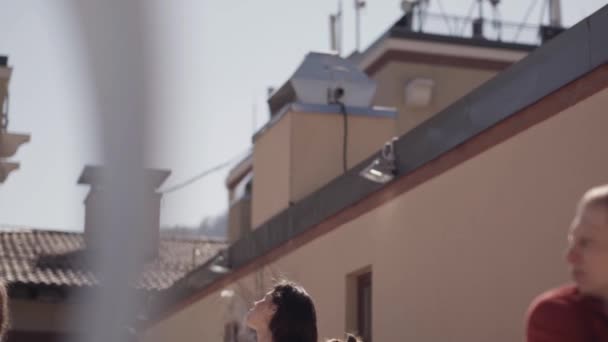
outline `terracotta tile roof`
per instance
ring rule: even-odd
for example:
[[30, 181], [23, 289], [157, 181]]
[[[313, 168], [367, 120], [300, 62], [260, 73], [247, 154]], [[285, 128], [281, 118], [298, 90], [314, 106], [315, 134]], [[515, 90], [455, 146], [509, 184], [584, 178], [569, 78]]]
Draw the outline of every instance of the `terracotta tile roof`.
[[[83, 256], [86, 252], [82, 233], [56, 231], [0, 226], [0, 279], [9, 284], [42, 285], [54, 285], [74, 287], [92, 286], [98, 284], [95, 275], [83, 261]], [[201, 265], [220, 250], [226, 247], [225, 243], [201, 238], [176, 238], [161, 233], [158, 256], [147, 264], [139, 278], [135, 287], [150, 290], [162, 290], [167, 288], [182, 277], [189, 271]]]

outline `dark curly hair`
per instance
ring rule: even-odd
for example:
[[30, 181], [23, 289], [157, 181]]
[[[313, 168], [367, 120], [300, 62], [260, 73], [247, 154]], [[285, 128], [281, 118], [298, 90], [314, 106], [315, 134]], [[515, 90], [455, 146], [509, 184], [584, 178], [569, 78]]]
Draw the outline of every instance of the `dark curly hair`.
[[274, 342], [317, 342], [318, 335], [316, 321], [316, 312], [312, 299], [303, 288], [291, 282], [283, 281], [275, 285], [271, 293], [272, 302], [276, 306], [276, 310], [270, 322], [269, 327]]
[[[362, 340], [358, 337], [354, 335], [350, 334], [346, 334], [346, 338], [345, 342], [362, 342]], [[344, 342], [340, 339], [330, 339], [325, 342]]]

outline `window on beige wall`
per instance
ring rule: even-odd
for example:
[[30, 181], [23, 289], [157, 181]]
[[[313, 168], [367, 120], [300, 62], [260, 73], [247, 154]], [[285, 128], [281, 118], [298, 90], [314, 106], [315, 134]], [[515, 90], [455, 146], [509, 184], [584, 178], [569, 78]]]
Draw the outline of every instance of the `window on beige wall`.
[[347, 276], [346, 324], [347, 330], [360, 336], [364, 342], [371, 342], [372, 332], [372, 274], [370, 266], [352, 273]]
[[357, 326], [358, 334], [362, 337], [365, 342], [371, 342], [372, 318], [372, 281], [371, 272], [359, 276], [357, 280]]
[[238, 322], [234, 321], [233, 321], [226, 323], [224, 327], [224, 337], [223, 341], [226, 342], [238, 342], [239, 330], [239, 326]]

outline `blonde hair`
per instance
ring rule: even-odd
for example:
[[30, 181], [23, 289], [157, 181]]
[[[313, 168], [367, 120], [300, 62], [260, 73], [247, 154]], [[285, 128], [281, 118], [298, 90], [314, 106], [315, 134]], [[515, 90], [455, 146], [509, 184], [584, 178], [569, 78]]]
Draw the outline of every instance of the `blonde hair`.
[[597, 186], [590, 189], [582, 196], [581, 202], [586, 205], [600, 205], [604, 207], [608, 210], [608, 183], [603, 185]]
[[605, 185], [596, 186], [592, 188], [585, 192], [580, 201], [578, 207], [577, 211], [580, 216], [584, 208], [593, 207], [600, 209], [604, 214], [605, 219], [608, 224], [608, 184], [603, 184]]

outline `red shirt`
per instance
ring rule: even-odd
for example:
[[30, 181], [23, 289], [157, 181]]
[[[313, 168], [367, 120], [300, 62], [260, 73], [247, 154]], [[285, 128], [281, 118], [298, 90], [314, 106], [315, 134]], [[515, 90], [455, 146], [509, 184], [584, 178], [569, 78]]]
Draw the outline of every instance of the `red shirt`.
[[601, 301], [581, 294], [575, 286], [565, 286], [544, 293], [535, 299], [529, 309], [527, 316], [527, 342], [608, 342], [608, 316]]

